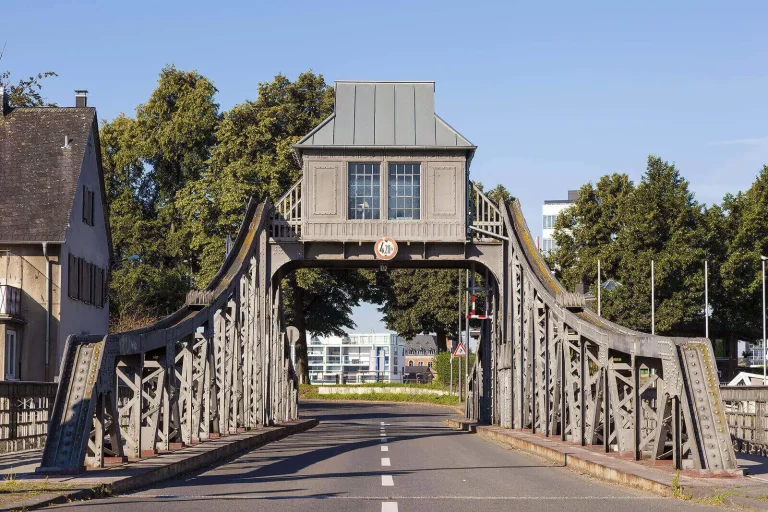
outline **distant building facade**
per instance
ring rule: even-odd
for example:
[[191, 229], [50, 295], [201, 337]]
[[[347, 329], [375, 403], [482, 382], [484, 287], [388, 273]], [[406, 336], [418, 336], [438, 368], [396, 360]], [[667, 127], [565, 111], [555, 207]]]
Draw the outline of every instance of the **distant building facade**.
[[85, 91], [78, 91], [75, 107], [9, 108], [5, 91], [0, 88], [2, 111], [0, 118], [0, 344], [0, 380], [52, 381], [57, 376], [67, 336], [71, 334], [106, 334], [108, 330], [108, 273], [110, 267], [111, 245], [99, 144], [98, 123], [95, 109], [87, 106]]
[[579, 197], [579, 190], [568, 190], [567, 200], [545, 200], [543, 204], [542, 213], [542, 233], [540, 251], [543, 253], [547, 253], [557, 248], [554, 238], [555, 223], [558, 215], [564, 210], [573, 205]]
[[406, 349], [406, 380], [410, 381], [425, 382], [430, 382], [436, 377], [435, 358], [437, 354], [437, 346], [436, 335], [419, 334], [410, 339], [405, 341]]
[[402, 382], [405, 365], [406, 346], [404, 341], [395, 334], [385, 333], [355, 333], [342, 337], [335, 336], [321, 337], [312, 337], [308, 345], [308, 359], [310, 382], [314, 384], [321, 384], [379, 382]]

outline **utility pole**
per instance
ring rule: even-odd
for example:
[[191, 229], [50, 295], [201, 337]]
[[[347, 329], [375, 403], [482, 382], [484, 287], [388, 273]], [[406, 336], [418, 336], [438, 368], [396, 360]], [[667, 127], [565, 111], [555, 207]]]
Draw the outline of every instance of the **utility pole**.
[[709, 315], [708, 292], [708, 263], [705, 259], [704, 269], [705, 285], [705, 337], [709, 339]]
[[764, 386], [766, 382], [766, 278], [765, 263], [768, 257], [761, 255], [762, 265], [762, 298], [763, 310], [762, 314], [763, 334], [763, 350]]
[[597, 261], [597, 288], [598, 310], [598, 316], [601, 316], [601, 263], [599, 259]]
[[654, 259], [651, 262], [651, 286], [652, 298], [651, 296], [652, 302], [652, 323], [651, 327], [652, 332], [651, 334], [655, 335], [655, 286]]

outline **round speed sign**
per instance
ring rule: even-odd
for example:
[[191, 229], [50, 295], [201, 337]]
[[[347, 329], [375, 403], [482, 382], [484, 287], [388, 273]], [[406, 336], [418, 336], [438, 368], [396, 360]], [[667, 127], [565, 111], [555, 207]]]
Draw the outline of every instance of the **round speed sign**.
[[374, 247], [374, 251], [377, 258], [383, 260], [391, 260], [396, 256], [398, 249], [397, 242], [396, 244], [395, 240], [389, 237], [382, 237], [375, 243]]

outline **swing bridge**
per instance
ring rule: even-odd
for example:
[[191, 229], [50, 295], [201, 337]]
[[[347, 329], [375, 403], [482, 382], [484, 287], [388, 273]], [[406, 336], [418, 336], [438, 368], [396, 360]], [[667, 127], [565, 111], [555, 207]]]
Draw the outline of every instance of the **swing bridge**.
[[[663, 337], [634, 331], [604, 320], [585, 306], [584, 297], [566, 290], [554, 277], [536, 248], [517, 201], [494, 203], [468, 177], [476, 147], [434, 112], [434, 82], [336, 82], [335, 112], [293, 147], [304, 173], [276, 204], [250, 202], [238, 235], [219, 272], [205, 289], [190, 292], [182, 309], [148, 327], [120, 334], [70, 336], [61, 365], [60, 380], [40, 471], [63, 472], [103, 466], [111, 458], [139, 458], [178, 446], [299, 418], [297, 379], [290, 357], [280, 287], [281, 280], [296, 268], [459, 268], [484, 277], [482, 289], [473, 281], [472, 289], [486, 296], [476, 360], [466, 385], [466, 417], [510, 429], [528, 429], [535, 433], [632, 455], [635, 459], [672, 460], [675, 467], [713, 472], [736, 470], [737, 464], [721, 398], [713, 349], [708, 339]], [[375, 253], [377, 241], [392, 241], [396, 252], [385, 260]]]

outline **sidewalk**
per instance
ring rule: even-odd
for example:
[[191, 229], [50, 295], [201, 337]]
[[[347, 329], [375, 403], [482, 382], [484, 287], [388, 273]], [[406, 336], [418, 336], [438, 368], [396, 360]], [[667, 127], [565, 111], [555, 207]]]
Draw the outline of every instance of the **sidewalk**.
[[90, 469], [79, 475], [58, 476], [34, 474], [35, 469], [39, 464], [43, 451], [36, 451], [13, 454], [0, 455], [0, 478], [4, 479], [0, 488], [0, 511], [17, 510], [29, 510], [69, 501], [95, 498], [128, 492], [153, 485], [161, 481], [204, 468], [243, 452], [290, 435], [308, 430], [317, 425], [316, 419], [283, 423], [279, 425], [225, 436], [139, 460], [106, 468]]
[[[532, 434], [530, 430], [514, 430], [484, 425], [464, 419], [445, 421], [452, 428], [472, 432], [483, 437], [543, 458], [554, 463], [604, 480], [666, 496], [681, 498], [714, 505], [720, 505], [746, 510], [768, 510], [768, 473], [763, 473], [753, 476], [745, 476], [741, 470], [729, 474], [725, 472], [716, 474], [684, 470], [678, 473], [673, 467], [671, 461], [637, 461], [617, 453], [605, 453], [601, 446], [583, 447], [577, 444], [561, 441], [559, 436], [548, 438], [538, 434]], [[744, 459], [739, 462], [758, 469], [768, 467], [768, 460]]]

